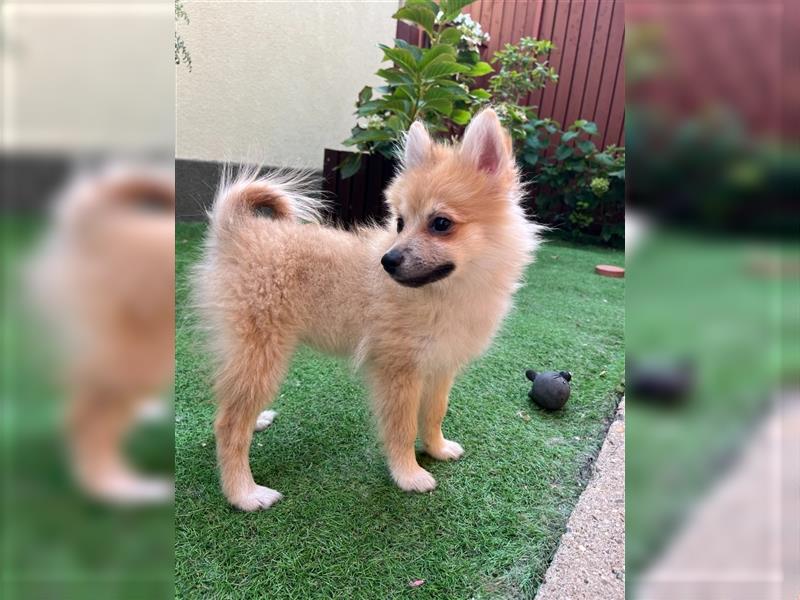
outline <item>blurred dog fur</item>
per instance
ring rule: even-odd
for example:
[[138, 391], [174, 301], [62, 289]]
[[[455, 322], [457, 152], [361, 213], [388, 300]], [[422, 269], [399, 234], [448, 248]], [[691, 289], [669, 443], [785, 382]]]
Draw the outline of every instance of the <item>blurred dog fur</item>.
[[512, 296], [538, 243], [537, 226], [527, 220], [520, 205], [521, 189], [509, 138], [491, 108], [474, 117], [460, 146], [434, 144], [421, 123], [414, 123], [405, 141], [401, 171], [385, 191], [390, 214], [385, 226], [367, 226], [351, 232], [319, 225], [320, 204], [299, 192], [295, 181], [285, 175], [259, 177], [255, 167], [223, 181], [213, 208], [204, 257], [194, 273], [195, 298], [217, 362], [215, 390], [219, 405], [215, 426], [222, 489], [230, 503], [246, 512], [266, 508], [281, 498], [280, 492], [255, 484], [248, 457], [254, 426], [260, 429], [274, 414], [262, 409], [273, 401], [297, 345], [306, 344], [329, 353], [352, 357], [368, 383], [392, 478], [403, 491], [429, 492], [437, 486], [433, 476], [416, 462], [415, 443], [418, 433], [425, 452], [439, 460], [459, 459], [464, 451], [458, 443], [444, 438], [441, 427], [454, 378], [461, 368], [485, 351], [511, 307]]
[[146, 503], [167, 501], [173, 493], [171, 480], [141, 476], [133, 470], [124, 456], [124, 439], [142, 412], [152, 409], [152, 397], [167, 392], [174, 372], [174, 183], [171, 173], [153, 168], [115, 165], [75, 178], [55, 201], [53, 219], [30, 263], [30, 280], [38, 316], [53, 335], [47, 341], [56, 343], [55, 357], [68, 401], [66, 409], [66, 434], [71, 465], [79, 486], [90, 496], [113, 503]]

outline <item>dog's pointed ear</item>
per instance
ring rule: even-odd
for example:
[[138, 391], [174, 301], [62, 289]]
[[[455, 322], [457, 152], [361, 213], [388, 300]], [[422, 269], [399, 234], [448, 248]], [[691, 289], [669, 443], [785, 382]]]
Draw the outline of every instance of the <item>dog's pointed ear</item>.
[[411, 126], [405, 140], [403, 156], [403, 168], [408, 169], [419, 166], [427, 161], [430, 157], [432, 146], [432, 141], [422, 122], [416, 121]]
[[496, 174], [512, 165], [512, 151], [509, 137], [503, 128], [494, 110], [489, 108], [484, 110], [474, 117], [466, 130], [461, 148], [461, 154], [479, 170], [492, 174]]

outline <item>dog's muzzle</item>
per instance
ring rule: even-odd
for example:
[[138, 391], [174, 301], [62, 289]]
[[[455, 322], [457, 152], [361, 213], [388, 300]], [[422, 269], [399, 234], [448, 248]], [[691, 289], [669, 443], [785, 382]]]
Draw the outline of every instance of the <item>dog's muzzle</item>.
[[393, 279], [400, 284], [409, 287], [416, 288], [444, 279], [454, 271], [455, 267], [454, 263], [445, 263], [425, 274], [411, 277], [402, 277], [391, 271], [390, 273]]

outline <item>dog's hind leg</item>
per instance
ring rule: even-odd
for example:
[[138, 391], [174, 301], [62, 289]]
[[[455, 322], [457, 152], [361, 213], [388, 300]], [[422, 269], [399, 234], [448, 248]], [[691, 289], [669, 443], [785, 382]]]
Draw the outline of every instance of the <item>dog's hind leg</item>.
[[255, 347], [241, 347], [229, 357], [227, 364], [221, 370], [215, 387], [219, 404], [215, 426], [217, 454], [223, 492], [231, 504], [242, 510], [253, 511], [267, 508], [282, 498], [280, 492], [255, 484], [249, 464], [249, 452], [254, 426], [265, 404], [269, 405], [276, 395], [285, 373], [294, 344], [272, 339], [268, 344]]
[[124, 438], [134, 425], [140, 403], [136, 399], [136, 394], [123, 390], [85, 383], [75, 387], [69, 407], [67, 426], [68, 439], [73, 471], [84, 491], [99, 499], [112, 503], [125, 504], [167, 503], [173, 495], [173, 484], [167, 479], [147, 477], [136, 472], [130, 465], [124, 454]]
[[461, 457], [464, 451], [460, 444], [444, 438], [441, 426], [447, 410], [449, 393], [454, 379], [454, 373], [447, 372], [433, 375], [428, 378], [422, 395], [419, 413], [419, 421], [420, 435], [425, 453], [438, 460], [455, 460]]
[[417, 421], [422, 385], [422, 381], [416, 368], [399, 368], [395, 365], [371, 365], [369, 374], [372, 386], [376, 414], [391, 474], [398, 486], [405, 491], [427, 492], [436, 488], [436, 482], [432, 475], [418, 464], [415, 453], [415, 444], [417, 432]]

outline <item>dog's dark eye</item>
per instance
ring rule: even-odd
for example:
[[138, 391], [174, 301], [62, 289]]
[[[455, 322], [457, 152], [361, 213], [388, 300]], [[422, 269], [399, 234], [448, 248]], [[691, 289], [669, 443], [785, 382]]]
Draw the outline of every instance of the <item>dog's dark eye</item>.
[[432, 220], [431, 227], [433, 231], [439, 233], [443, 233], [449, 231], [452, 226], [452, 222], [448, 219], [444, 217], [437, 217]]
[[397, 232], [399, 233], [403, 230], [404, 226], [404, 222], [402, 218], [398, 218], [397, 223]]

